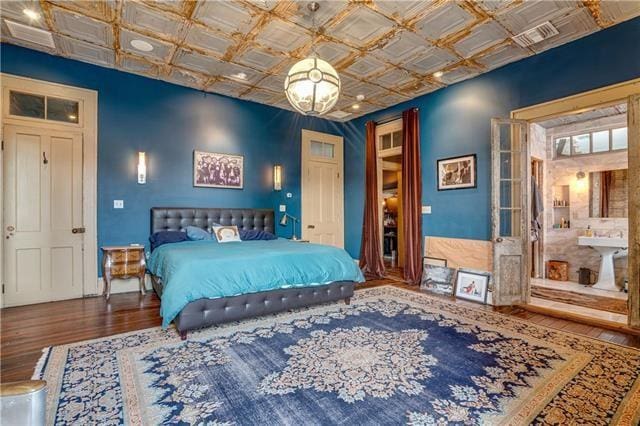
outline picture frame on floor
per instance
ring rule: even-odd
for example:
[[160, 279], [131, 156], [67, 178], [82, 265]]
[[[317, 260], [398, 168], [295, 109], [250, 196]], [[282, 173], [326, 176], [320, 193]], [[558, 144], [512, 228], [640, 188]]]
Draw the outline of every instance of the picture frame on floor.
[[471, 272], [471, 271], [458, 270], [456, 278], [455, 295], [458, 298], [485, 304], [486, 302], [490, 279], [490, 273]]
[[423, 266], [431, 265], [436, 266], [443, 267], [447, 267], [447, 259], [441, 258], [437, 258], [428, 256], [424, 256], [423, 259]]
[[422, 280], [420, 286], [421, 290], [427, 291], [438, 294], [453, 296], [454, 290], [454, 279], [456, 270], [451, 268], [436, 265], [426, 264], [424, 266]]
[[477, 158], [476, 154], [471, 154], [463, 156], [453, 157], [437, 160], [437, 187], [438, 191], [447, 190], [477, 188]]

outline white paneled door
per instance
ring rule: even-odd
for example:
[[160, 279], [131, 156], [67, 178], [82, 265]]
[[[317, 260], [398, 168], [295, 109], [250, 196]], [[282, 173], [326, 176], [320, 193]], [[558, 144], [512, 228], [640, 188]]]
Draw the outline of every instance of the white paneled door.
[[344, 224], [343, 151], [343, 138], [338, 136], [306, 130], [302, 130], [302, 213], [301, 217], [302, 237], [310, 242], [335, 246], [342, 248], [344, 244]]
[[4, 306], [13, 306], [80, 297], [83, 295], [83, 207], [82, 203], [83, 183], [83, 138], [80, 132], [48, 130], [42, 127], [27, 127], [8, 125], [4, 127], [4, 255], [5, 261]]

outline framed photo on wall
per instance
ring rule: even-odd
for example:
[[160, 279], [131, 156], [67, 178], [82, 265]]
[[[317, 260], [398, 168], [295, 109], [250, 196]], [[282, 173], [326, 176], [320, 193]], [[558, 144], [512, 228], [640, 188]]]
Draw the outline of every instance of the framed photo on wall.
[[456, 281], [455, 297], [481, 303], [486, 303], [487, 296], [490, 278], [490, 273], [480, 273], [458, 270]]
[[243, 175], [244, 171], [243, 160], [243, 156], [217, 153], [205, 152], [196, 150], [194, 153], [194, 186], [201, 187], [243, 189]]
[[438, 160], [437, 161], [438, 191], [447, 190], [471, 188], [477, 187], [477, 177], [476, 154], [469, 155]]

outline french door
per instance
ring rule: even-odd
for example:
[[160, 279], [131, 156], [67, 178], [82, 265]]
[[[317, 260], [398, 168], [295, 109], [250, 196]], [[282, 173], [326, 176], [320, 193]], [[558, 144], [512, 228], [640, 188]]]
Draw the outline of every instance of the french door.
[[529, 266], [528, 245], [530, 238], [529, 205], [528, 198], [531, 182], [529, 162], [528, 125], [527, 121], [497, 118], [492, 120], [492, 228], [493, 250], [493, 274], [494, 280], [493, 305], [510, 305], [527, 303], [529, 298]]

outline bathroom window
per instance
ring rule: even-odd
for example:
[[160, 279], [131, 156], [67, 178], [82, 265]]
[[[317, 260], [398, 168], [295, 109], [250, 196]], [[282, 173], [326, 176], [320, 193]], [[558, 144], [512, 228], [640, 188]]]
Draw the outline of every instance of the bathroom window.
[[619, 150], [628, 149], [627, 132], [627, 127], [625, 127], [611, 129], [594, 131], [594, 132], [562, 136], [554, 139], [554, 145], [555, 159], [559, 159], [567, 157], [604, 153]]

